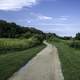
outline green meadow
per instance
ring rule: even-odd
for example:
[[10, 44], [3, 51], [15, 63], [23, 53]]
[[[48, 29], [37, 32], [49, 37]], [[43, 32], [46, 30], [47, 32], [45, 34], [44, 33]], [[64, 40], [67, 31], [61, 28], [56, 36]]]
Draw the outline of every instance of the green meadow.
[[[80, 80], [80, 48], [79, 47], [77, 48], [77, 41], [75, 41], [76, 43], [75, 44], [70, 40], [66, 40], [56, 39], [52, 39], [54, 40], [50, 40], [49, 42], [56, 46], [58, 50], [59, 56], [61, 63], [62, 71], [64, 76], [64, 80]], [[73, 43], [74, 46], [73, 47], [71, 46]], [[78, 41], [79, 44], [80, 42], [80, 41]]]
[[1, 48], [0, 55], [0, 80], [7, 80], [11, 75], [12, 77], [12, 74], [18, 70], [23, 66], [32, 58], [46, 46], [43, 44], [38, 45], [35, 43], [34, 45], [34, 41], [30, 41], [29, 39], [29, 41], [25, 39], [21, 40], [23, 39], [19, 40], [21, 39], [0, 39], [0, 50]]

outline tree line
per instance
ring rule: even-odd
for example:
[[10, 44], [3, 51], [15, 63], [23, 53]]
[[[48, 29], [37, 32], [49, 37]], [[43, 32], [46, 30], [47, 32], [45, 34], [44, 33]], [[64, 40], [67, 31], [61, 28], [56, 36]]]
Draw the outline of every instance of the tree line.
[[15, 23], [10, 23], [6, 21], [2, 20], [0, 20], [0, 38], [27, 38], [34, 37], [40, 40], [43, 40], [45, 37], [45, 33], [37, 29], [30, 27], [25, 27], [18, 25]]
[[[57, 35], [54, 33], [44, 33], [43, 31], [30, 27], [25, 27], [18, 25], [17, 24], [12, 22], [13, 23], [10, 23], [4, 20], [0, 20], [0, 38], [26, 38], [33, 37], [33, 36], [38, 38], [42, 40], [43, 39], [54, 38], [54, 37], [66, 40], [72, 39], [72, 37], [68, 37], [64, 36], [66, 37], [61, 37]], [[77, 33], [75, 39], [80, 40], [80, 33]]]

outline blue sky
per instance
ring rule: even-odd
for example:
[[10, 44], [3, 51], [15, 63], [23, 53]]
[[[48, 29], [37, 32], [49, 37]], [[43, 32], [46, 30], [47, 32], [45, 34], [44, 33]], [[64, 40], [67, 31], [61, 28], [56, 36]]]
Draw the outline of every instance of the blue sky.
[[20, 25], [25, 26], [31, 26], [39, 29], [44, 31], [45, 32], [52, 32], [57, 34], [61, 36], [73, 36], [78, 32], [80, 32], [80, 0], [0, 0], [0, 19], [6, 20], [11, 22], [15, 22]]

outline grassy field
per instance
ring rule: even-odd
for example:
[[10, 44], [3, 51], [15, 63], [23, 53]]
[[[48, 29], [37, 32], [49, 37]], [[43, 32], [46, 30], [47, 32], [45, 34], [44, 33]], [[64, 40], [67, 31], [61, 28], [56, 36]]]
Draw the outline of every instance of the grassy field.
[[6, 80], [15, 72], [21, 67], [24, 65], [33, 57], [40, 51], [45, 47], [45, 45], [41, 43], [40, 45], [39, 42], [39, 41], [35, 39], [32, 40], [32, 38], [28, 39], [15, 39], [5, 38], [1, 38], [0, 41], [0, 80]]
[[4, 38], [1, 38], [0, 41], [0, 54], [10, 52], [8, 51], [13, 51], [11, 52], [15, 51], [19, 51], [27, 49], [32, 47], [39, 44], [38, 43], [38, 42], [34, 40], [28, 39], [12, 39], [6, 38], [8, 39]]
[[40, 45], [35, 47], [22, 51], [14, 52], [13, 53], [3, 54], [0, 55], [0, 80], [6, 80], [8, 78], [16, 71], [22, 66], [26, 63], [34, 56], [46, 46], [44, 45]]
[[58, 49], [59, 55], [61, 61], [62, 69], [64, 77], [64, 80], [80, 80], [80, 50], [79, 49], [71, 48], [69, 45], [69, 41], [62, 41], [58, 40], [60, 41], [56, 40], [58, 41], [50, 41], [54, 46], [55, 44]]

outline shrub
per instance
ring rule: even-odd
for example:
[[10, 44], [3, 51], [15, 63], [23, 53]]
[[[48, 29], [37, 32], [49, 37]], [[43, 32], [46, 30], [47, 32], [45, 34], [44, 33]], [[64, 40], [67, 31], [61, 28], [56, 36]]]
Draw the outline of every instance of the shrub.
[[74, 48], [80, 48], [80, 41], [75, 41], [71, 42], [70, 46]]

